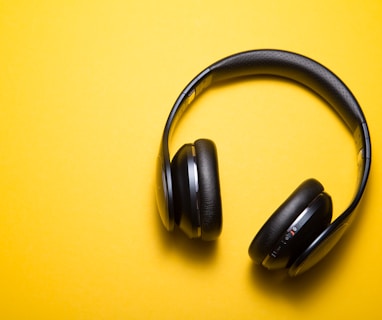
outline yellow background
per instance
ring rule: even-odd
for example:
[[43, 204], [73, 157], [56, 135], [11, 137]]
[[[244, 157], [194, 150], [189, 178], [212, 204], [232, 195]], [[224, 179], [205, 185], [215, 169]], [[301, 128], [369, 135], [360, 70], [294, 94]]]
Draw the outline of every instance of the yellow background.
[[[0, 1], [0, 319], [357, 319], [375, 319], [381, 316], [382, 254], [381, 234], [382, 216], [381, 184], [382, 113], [381, 102], [382, 48], [382, 2], [378, 0], [308, 1], [244, 1], [132, 1], [13, 1]], [[154, 204], [155, 163], [164, 124], [173, 103], [184, 86], [201, 70], [218, 59], [240, 51], [260, 48], [276, 48], [298, 52], [321, 62], [342, 78], [358, 99], [368, 120], [373, 144], [373, 164], [367, 190], [354, 225], [328, 258], [313, 270], [296, 279], [285, 278], [284, 274], [266, 272], [254, 266], [247, 255], [248, 245], [265, 220], [304, 178], [314, 177], [321, 181], [334, 200], [334, 217], [349, 203], [355, 186], [356, 174], [356, 153], [351, 135], [323, 102], [302, 88], [288, 82], [256, 79], [212, 89], [199, 98], [180, 123], [171, 145], [171, 154], [184, 143], [203, 137], [214, 139], [218, 148], [224, 219], [223, 233], [217, 242], [205, 244], [189, 240], [178, 231], [167, 233], [162, 226]]]

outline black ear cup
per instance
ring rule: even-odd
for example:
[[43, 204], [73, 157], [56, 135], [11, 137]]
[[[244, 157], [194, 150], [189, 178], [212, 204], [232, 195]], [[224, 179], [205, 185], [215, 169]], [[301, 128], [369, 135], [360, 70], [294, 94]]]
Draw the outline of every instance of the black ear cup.
[[211, 140], [201, 139], [192, 144], [187, 144], [181, 147], [174, 157], [171, 166], [171, 172], [173, 181], [174, 193], [175, 223], [191, 238], [201, 238], [204, 240], [215, 240], [221, 232], [222, 224], [222, 217], [220, 187], [218, 173], [218, 167], [216, 147]]
[[309, 179], [302, 183], [274, 213], [263, 226], [253, 240], [249, 248], [249, 255], [257, 264], [261, 264], [269, 269], [273, 269], [288, 268], [293, 262], [302, 252], [330, 223], [332, 215], [332, 204], [330, 196], [323, 191], [323, 187], [317, 180]]
[[215, 144], [210, 140], [204, 139], [195, 140], [196, 160], [198, 169], [200, 210], [201, 216], [201, 236], [203, 240], [213, 240], [217, 239], [221, 232], [222, 228], [222, 212], [218, 166], [217, 153]]

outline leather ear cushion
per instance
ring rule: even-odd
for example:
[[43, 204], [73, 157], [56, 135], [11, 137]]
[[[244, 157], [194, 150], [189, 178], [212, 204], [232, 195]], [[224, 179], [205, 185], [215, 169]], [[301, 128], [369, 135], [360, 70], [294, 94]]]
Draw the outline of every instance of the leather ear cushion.
[[196, 192], [197, 188], [195, 184], [197, 178], [190, 175], [190, 168], [189, 162], [194, 163], [192, 152], [193, 147], [192, 144], [184, 144], [175, 155], [171, 163], [171, 167], [173, 187], [174, 221], [176, 225], [191, 238], [197, 237], [198, 233], [197, 230], [199, 226], [199, 214], [197, 208], [197, 197]]
[[257, 264], [261, 264], [265, 258], [271, 251], [278, 240], [281, 236], [292, 223], [302, 212], [324, 189], [320, 182], [314, 179], [310, 179], [303, 182], [271, 216], [256, 235], [249, 248], [249, 255]]
[[220, 235], [222, 227], [222, 211], [218, 168], [217, 153], [215, 145], [211, 140], [205, 139], [200, 139], [194, 142], [195, 149], [199, 186], [199, 207], [201, 219], [201, 238], [204, 240], [215, 240]]

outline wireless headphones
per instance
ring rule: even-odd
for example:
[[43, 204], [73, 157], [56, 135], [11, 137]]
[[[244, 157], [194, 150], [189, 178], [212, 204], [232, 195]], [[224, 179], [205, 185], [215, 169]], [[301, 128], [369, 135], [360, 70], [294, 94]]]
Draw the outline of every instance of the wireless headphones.
[[157, 204], [162, 221], [167, 230], [172, 231], [175, 224], [191, 238], [200, 238], [204, 240], [215, 240], [222, 231], [222, 211], [216, 147], [211, 140], [201, 139], [192, 144], [184, 144], [170, 162], [169, 141], [172, 130], [183, 113], [195, 98], [210, 86], [226, 81], [251, 76], [275, 76], [290, 79], [310, 89], [321, 97], [336, 111], [353, 135], [359, 154], [358, 183], [354, 197], [347, 209], [332, 222], [332, 201], [320, 183], [313, 178], [303, 182], [271, 216], [254, 238], [249, 248], [249, 256], [258, 264], [272, 270], [287, 268], [290, 276], [295, 276], [309, 269], [325, 256], [343, 235], [348, 226], [353, 220], [352, 215], [360, 200], [366, 186], [371, 164], [371, 147], [368, 128], [363, 112], [352, 93], [338, 77], [322, 65], [304, 56], [285, 51], [275, 50], [253, 50], [232, 55], [213, 64], [196, 76], [186, 87], [178, 97], [167, 120], [162, 137], [158, 160], [157, 183]]

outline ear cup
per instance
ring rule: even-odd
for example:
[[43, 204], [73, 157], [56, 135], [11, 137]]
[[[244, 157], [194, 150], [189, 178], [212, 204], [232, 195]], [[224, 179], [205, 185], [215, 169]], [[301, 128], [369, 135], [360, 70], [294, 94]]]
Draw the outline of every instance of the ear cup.
[[201, 236], [203, 240], [215, 240], [220, 235], [222, 227], [222, 213], [220, 189], [218, 170], [217, 152], [215, 145], [211, 140], [204, 139], [195, 140], [196, 161], [198, 170], [199, 188], [199, 198], [200, 202], [199, 205], [201, 221]]
[[181, 147], [174, 157], [171, 163], [171, 169], [173, 184], [174, 201], [175, 215], [174, 219], [179, 228], [183, 231], [191, 238], [195, 238], [200, 237], [204, 240], [215, 240], [221, 232], [222, 225], [221, 200], [216, 147], [211, 140], [201, 139], [192, 144], [187, 144]]
[[249, 248], [249, 255], [257, 264], [261, 264], [270, 269], [275, 269], [288, 267], [304, 248], [309, 245], [309, 242], [314, 240], [325, 228], [330, 223], [332, 214], [332, 206], [331, 199], [327, 194], [323, 192], [323, 187], [317, 180], [309, 179], [302, 183], [274, 213], [263, 226], [253, 240]]
[[171, 163], [171, 171], [173, 186], [174, 219], [176, 225], [191, 238], [200, 237], [201, 230], [198, 197], [198, 189], [199, 189], [195, 156], [195, 147], [191, 144], [184, 144], [175, 155]]

